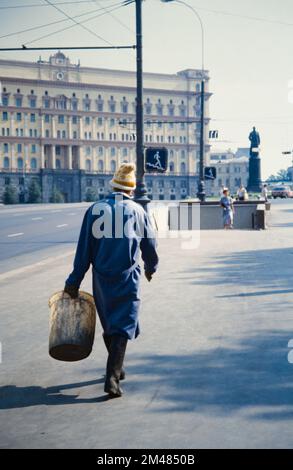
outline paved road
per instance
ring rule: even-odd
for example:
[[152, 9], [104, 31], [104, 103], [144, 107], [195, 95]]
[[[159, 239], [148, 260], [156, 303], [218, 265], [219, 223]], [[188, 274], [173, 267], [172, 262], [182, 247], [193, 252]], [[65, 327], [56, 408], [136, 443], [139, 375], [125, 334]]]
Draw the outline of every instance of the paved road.
[[[98, 325], [94, 350], [89, 359], [73, 364], [59, 363], [49, 358], [47, 351], [48, 331], [48, 314], [47, 299], [51, 293], [61, 288], [71, 267], [72, 255], [67, 256], [63, 244], [63, 253], [54, 260], [51, 256], [44, 264], [28, 268], [20, 264], [12, 276], [0, 278], [0, 332], [3, 358], [0, 368], [0, 447], [80, 448], [204, 448], [208, 447], [223, 448], [293, 447], [292, 421], [293, 415], [293, 364], [288, 363], [288, 342], [293, 336], [292, 306], [293, 290], [293, 201], [283, 201], [273, 205], [269, 231], [202, 231], [200, 248], [191, 250], [182, 249], [182, 239], [160, 239], [161, 264], [159, 272], [150, 284], [143, 282], [142, 289], [143, 305], [141, 313], [142, 335], [129, 345], [126, 363], [127, 376], [124, 398], [107, 401], [103, 392], [103, 379], [106, 356]], [[56, 225], [67, 219], [55, 212], [53, 233], [58, 232]], [[87, 274], [82, 288], [91, 291], [91, 276]], [[31, 252], [26, 261], [35, 260], [35, 253]], [[9, 229], [24, 232], [18, 224]]]
[[72, 250], [77, 240], [82, 218], [85, 211], [89, 205], [88, 203], [81, 203], [79, 204], [69, 204], [33, 205], [9, 207], [0, 208], [0, 273], [6, 272], [7, 270], [25, 265], [48, 257], [50, 253], [54, 256], [67, 250]]

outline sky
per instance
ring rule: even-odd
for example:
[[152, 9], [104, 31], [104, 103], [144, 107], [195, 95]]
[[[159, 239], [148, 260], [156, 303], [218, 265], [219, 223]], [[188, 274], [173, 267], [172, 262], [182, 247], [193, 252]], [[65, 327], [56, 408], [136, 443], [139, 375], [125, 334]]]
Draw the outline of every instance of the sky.
[[[199, 14], [203, 22], [205, 40], [204, 44], [205, 66], [210, 75], [210, 90], [213, 94], [210, 100], [211, 129], [219, 130], [219, 139], [212, 142], [212, 151], [249, 146], [248, 136], [253, 125], [260, 132], [261, 142], [262, 174], [263, 179], [291, 165], [291, 157], [282, 155], [282, 151], [293, 150], [293, 0], [186, 0]], [[18, 47], [22, 45], [45, 47], [109, 45], [135, 45], [135, 4], [123, 6], [123, 0], [74, 0], [49, 0], [0, 0], [0, 47]], [[163, 3], [159, 0], [144, 0], [143, 5], [143, 68], [148, 72], [176, 73], [185, 68], [201, 68], [201, 31], [198, 19], [186, 6], [175, 3]], [[81, 65], [129, 70], [135, 70], [135, 50], [104, 50], [100, 51], [71, 51], [65, 52], [75, 64], [80, 60]], [[35, 52], [0, 52], [0, 57], [5, 58], [36, 61], [41, 53]], [[75, 19], [81, 21], [92, 18], [83, 24], [93, 32], [84, 30], [48, 3], [53, 3], [69, 16], [83, 15]], [[61, 23], [12, 35], [13, 33], [33, 28], [57, 21]], [[42, 58], [46, 61], [51, 53], [42, 52]]]

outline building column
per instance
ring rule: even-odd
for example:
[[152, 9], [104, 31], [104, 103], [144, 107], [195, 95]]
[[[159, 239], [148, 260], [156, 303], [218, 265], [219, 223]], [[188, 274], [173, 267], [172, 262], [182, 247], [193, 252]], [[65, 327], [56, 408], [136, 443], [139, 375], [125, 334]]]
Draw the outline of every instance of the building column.
[[92, 140], [96, 140], [97, 138], [97, 130], [96, 121], [96, 117], [92, 117]]
[[68, 133], [68, 139], [72, 139], [72, 117], [70, 116], [68, 116], [67, 127], [68, 127], [67, 131]]
[[12, 143], [10, 145], [10, 159], [11, 157], [10, 165], [10, 169], [16, 169], [17, 164], [16, 166], [15, 151], [15, 145], [16, 144]]
[[24, 115], [24, 137], [28, 137], [29, 136], [28, 123], [28, 115], [26, 112]]
[[13, 136], [14, 136], [15, 128], [15, 116], [13, 112], [11, 112], [10, 115], [10, 135]]
[[85, 168], [85, 161], [84, 152], [84, 148], [83, 146], [79, 146], [78, 148], [78, 152], [79, 158], [78, 156], [79, 164], [79, 169], [84, 170]]
[[23, 166], [25, 172], [29, 167], [29, 159], [28, 144], [25, 144], [24, 147], [24, 159]]
[[45, 151], [44, 146], [42, 143], [40, 146], [40, 168], [45, 168]]
[[52, 134], [52, 138], [56, 138], [56, 116], [53, 116], [52, 114], [51, 130]]
[[70, 145], [68, 146], [67, 147], [67, 168], [70, 170], [72, 170], [72, 146]]
[[42, 138], [44, 137], [44, 116], [42, 115], [38, 116], [40, 117], [39, 122], [40, 126], [39, 124], [39, 137]]
[[79, 138], [82, 139], [84, 138], [83, 131], [83, 119], [81, 115], [79, 118]]
[[55, 145], [52, 145], [51, 148], [51, 169], [56, 169], [56, 149]]

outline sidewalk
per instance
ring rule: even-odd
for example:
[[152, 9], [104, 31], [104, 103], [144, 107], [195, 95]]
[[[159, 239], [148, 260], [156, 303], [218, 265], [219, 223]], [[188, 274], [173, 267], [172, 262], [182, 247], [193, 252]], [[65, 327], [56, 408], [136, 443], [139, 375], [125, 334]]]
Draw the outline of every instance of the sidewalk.
[[[266, 231], [202, 231], [200, 247], [194, 250], [182, 250], [180, 239], [160, 240], [160, 270], [149, 285], [144, 281], [142, 287], [141, 336], [129, 345], [126, 361], [127, 380], [124, 385], [125, 395], [120, 399], [107, 401], [103, 392], [103, 378], [106, 356], [98, 324], [94, 350], [89, 359], [75, 364], [59, 363], [49, 358], [47, 351], [49, 311], [47, 305], [48, 295], [63, 288], [64, 280], [71, 268], [71, 258], [60, 258], [56, 262], [0, 283], [0, 327], [3, 359], [0, 365], [0, 447], [69, 448], [265, 448], [292, 447], [293, 389], [293, 364], [288, 363], [288, 341], [293, 337], [292, 302], [293, 294], [293, 202], [284, 202], [272, 204], [271, 227]], [[88, 274], [82, 288], [91, 291], [91, 278]]]

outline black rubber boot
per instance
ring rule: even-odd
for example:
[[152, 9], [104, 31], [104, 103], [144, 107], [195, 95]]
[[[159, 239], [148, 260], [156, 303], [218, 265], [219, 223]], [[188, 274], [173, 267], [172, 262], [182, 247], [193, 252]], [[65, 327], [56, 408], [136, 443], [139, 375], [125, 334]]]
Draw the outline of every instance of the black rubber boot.
[[[103, 337], [106, 348], [109, 354], [110, 350], [111, 344], [111, 339], [112, 337], [108, 335], [104, 334], [103, 333]], [[122, 367], [121, 371], [120, 378], [121, 381], [125, 379], [126, 373], [125, 375], [125, 371]]]
[[122, 397], [121, 396], [123, 392], [119, 385], [120, 376], [126, 349], [128, 339], [126, 337], [119, 335], [111, 335], [111, 347], [109, 353], [107, 364], [106, 377], [104, 391], [109, 394], [110, 398]]

